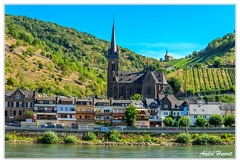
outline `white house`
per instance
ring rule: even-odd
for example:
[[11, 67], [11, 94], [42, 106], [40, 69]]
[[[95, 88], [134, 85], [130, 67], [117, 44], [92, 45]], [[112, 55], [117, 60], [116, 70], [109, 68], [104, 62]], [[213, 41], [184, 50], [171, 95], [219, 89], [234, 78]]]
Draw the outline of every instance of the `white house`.
[[205, 118], [207, 120], [209, 120], [210, 116], [214, 114], [218, 114], [222, 115], [223, 114], [221, 110], [221, 104], [205, 104], [200, 103], [196, 104], [189, 104], [189, 117], [191, 121], [191, 126], [195, 125], [196, 120], [197, 116], [201, 116]]

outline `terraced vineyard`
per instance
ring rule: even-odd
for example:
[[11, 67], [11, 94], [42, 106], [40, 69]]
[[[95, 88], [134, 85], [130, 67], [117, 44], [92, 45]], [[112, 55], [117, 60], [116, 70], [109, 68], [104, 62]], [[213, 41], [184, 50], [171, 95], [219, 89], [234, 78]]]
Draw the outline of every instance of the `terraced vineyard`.
[[224, 92], [231, 91], [231, 87], [235, 87], [235, 69], [233, 68], [189, 68], [185, 70], [184, 75], [184, 88], [187, 92], [191, 94], [200, 93], [205, 93], [207, 94]]

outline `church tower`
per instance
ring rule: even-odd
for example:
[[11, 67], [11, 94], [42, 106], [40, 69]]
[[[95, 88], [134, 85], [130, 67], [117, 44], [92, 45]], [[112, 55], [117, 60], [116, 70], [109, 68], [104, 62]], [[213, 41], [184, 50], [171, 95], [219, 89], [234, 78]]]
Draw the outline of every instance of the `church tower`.
[[114, 83], [116, 83], [116, 77], [118, 73], [118, 69], [119, 55], [116, 43], [115, 27], [114, 23], [114, 19], [113, 18], [112, 34], [110, 48], [108, 50], [108, 58], [107, 56], [108, 62], [108, 67], [107, 90], [107, 96], [108, 98], [113, 97], [113, 92], [112, 94], [113, 88]]

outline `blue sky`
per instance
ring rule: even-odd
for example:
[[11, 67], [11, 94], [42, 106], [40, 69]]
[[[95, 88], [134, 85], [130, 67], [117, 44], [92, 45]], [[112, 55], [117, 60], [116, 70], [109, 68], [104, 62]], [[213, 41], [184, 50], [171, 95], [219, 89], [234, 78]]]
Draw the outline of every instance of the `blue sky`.
[[5, 13], [16, 15], [23, 15], [41, 20], [53, 22], [63, 26], [75, 28], [79, 31], [89, 33], [94, 35], [98, 38], [110, 41], [113, 17], [113, 13], [115, 20], [117, 45], [128, 48], [136, 53], [151, 57], [158, 59], [163, 58], [167, 49], [169, 53], [173, 55], [174, 58], [179, 58], [184, 57], [196, 50], [198, 51], [205, 48], [209, 42], [228, 33], [232, 33], [236, 29], [235, 24], [235, 5], [226, 4], [224, 5], [208, 5], [186, 5], [182, 4], [178, 5], [149, 5], [136, 5], [138, 4], [126, 5], [108, 5], [104, 4], [94, 5], [55, 5], [57, 4], [49, 5], [26, 5], [20, 4], [22, 5], [5, 5]]

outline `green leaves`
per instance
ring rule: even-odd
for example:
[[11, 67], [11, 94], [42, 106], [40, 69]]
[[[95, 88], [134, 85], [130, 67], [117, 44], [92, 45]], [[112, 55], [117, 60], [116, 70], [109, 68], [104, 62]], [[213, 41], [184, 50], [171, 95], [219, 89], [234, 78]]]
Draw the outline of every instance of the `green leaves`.
[[124, 114], [125, 114], [126, 121], [129, 127], [130, 126], [135, 126], [135, 124], [137, 117], [138, 112], [137, 111], [135, 106], [131, 104], [127, 107], [127, 108]]

